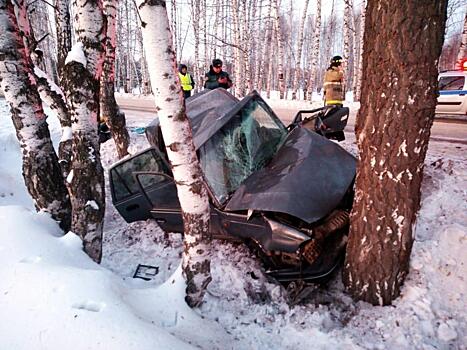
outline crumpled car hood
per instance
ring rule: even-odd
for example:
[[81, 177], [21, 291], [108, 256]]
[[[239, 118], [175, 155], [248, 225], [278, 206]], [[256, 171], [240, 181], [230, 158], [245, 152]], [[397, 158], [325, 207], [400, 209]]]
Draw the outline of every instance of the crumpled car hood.
[[324, 217], [338, 205], [351, 185], [356, 173], [356, 158], [333, 142], [313, 132], [297, 127], [287, 137], [284, 143], [272, 160], [266, 167], [254, 173], [243, 182], [239, 189], [235, 192], [226, 206], [225, 210], [229, 211], [248, 210], [272, 211], [285, 213], [299, 218], [308, 223], [314, 222]]

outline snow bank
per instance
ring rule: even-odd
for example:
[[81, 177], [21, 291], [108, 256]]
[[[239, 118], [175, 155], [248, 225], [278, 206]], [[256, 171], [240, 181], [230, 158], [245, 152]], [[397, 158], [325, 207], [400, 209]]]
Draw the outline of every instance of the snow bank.
[[[466, 298], [467, 202], [467, 146], [440, 142], [430, 142], [422, 187], [422, 204], [416, 225], [410, 272], [400, 296], [391, 307], [374, 307], [362, 302], [356, 303], [345, 294], [339, 275], [324, 288], [308, 288], [302, 303], [295, 305], [290, 302], [285, 288], [264, 277], [260, 263], [244, 245], [213, 241], [212, 271], [213, 281], [209, 286], [205, 304], [198, 310], [188, 309], [183, 300], [183, 282], [179, 270], [182, 242], [181, 234], [165, 234], [154, 221], [126, 224], [107, 198], [104, 228], [104, 252], [101, 266], [95, 264], [82, 252], [80, 239], [71, 232], [63, 236], [57, 226], [47, 215], [35, 212], [22, 180], [20, 151], [4, 100], [0, 99], [0, 275], [0, 308], [7, 317], [0, 325], [0, 348], [17, 349], [191, 349], [464, 349], [467, 342]], [[157, 266], [160, 270], [153, 281], [145, 281], [131, 278], [138, 264]], [[101, 146], [103, 165], [107, 168], [117, 159], [113, 140]], [[134, 153], [148, 146], [145, 138], [132, 132], [130, 152]], [[53, 138], [56, 145], [60, 137], [60, 126], [49, 110]], [[341, 144], [355, 155], [356, 150], [354, 134], [346, 134], [347, 140]], [[135, 114], [129, 113], [126, 117], [135, 124], [146, 125]], [[277, 102], [277, 108], [287, 108], [288, 102]]]

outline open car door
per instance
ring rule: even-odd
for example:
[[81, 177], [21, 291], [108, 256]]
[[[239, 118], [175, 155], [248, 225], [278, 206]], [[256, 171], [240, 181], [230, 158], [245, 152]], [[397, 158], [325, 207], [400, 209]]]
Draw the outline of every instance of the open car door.
[[[180, 207], [175, 186], [169, 166], [164, 157], [156, 148], [150, 148], [130, 158], [121, 161], [112, 166], [109, 171], [110, 186], [111, 190], [113, 204], [125, 220], [129, 222], [154, 218], [163, 226], [168, 224], [172, 230], [174, 225], [178, 227], [181, 223]], [[165, 213], [174, 219], [168, 220], [165, 214], [158, 218], [160, 212]]]

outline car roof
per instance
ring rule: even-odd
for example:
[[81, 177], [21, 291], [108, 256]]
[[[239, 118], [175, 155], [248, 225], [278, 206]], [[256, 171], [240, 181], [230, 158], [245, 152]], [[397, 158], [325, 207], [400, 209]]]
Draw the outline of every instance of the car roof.
[[257, 91], [253, 91], [240, 101], [226, 90], [222, 88], [204, 91], [187, 99], [186, 106], [187, 115], [191, 122], [195, 149], [198, 149], [207, 141], [233, 117], [252, 100], [260, 100], [263, 106], [268, 112], [278, 123], [283, 124], [274, 112], [261, 97]]
[[197, 149], [203, 144], [218, 130], [226, 123], [231, 110], [238, 104], [239, 100], [222, 87], [214, 90], [205, 90], [187, 99], [186, 104], [186, 112], [189, 119], [190, 119], [195, 147]]

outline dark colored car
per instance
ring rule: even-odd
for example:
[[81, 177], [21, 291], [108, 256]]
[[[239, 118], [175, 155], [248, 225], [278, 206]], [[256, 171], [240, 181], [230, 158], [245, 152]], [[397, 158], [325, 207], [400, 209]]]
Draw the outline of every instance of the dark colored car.
[[[356, 159], [337, 144], [319, 134], [340, 138], [349, 113], [342, 109], [330, 113], [329, 109], [301, 111], [289, 127], [285, 126], [260, 96], [255, 91], [240, 101], [223, 89], [202, 92], [186, 100], [186, 110], [192, 126], [194, 142], [210, 197], [211, 209], [210, 231], [213, 238], [243, 240], [261, 256], [267, 273], [280, 281], [305, 280], [317, 280], [331, 274], [343, 256], [348, 228], [348, 214], [351, 208], [356, 167]], [[176, 188], [167, 158], [158, 119], [157, 118], [145, 129], [151, 148], [113, 165], [110, 170], [111, 193], [114, 206], [127, 222], [152, 218], [167, 232], [183, 232], [183, 224]], [[310, 113], [313, 117], [302, 119], [303, 113]]]

